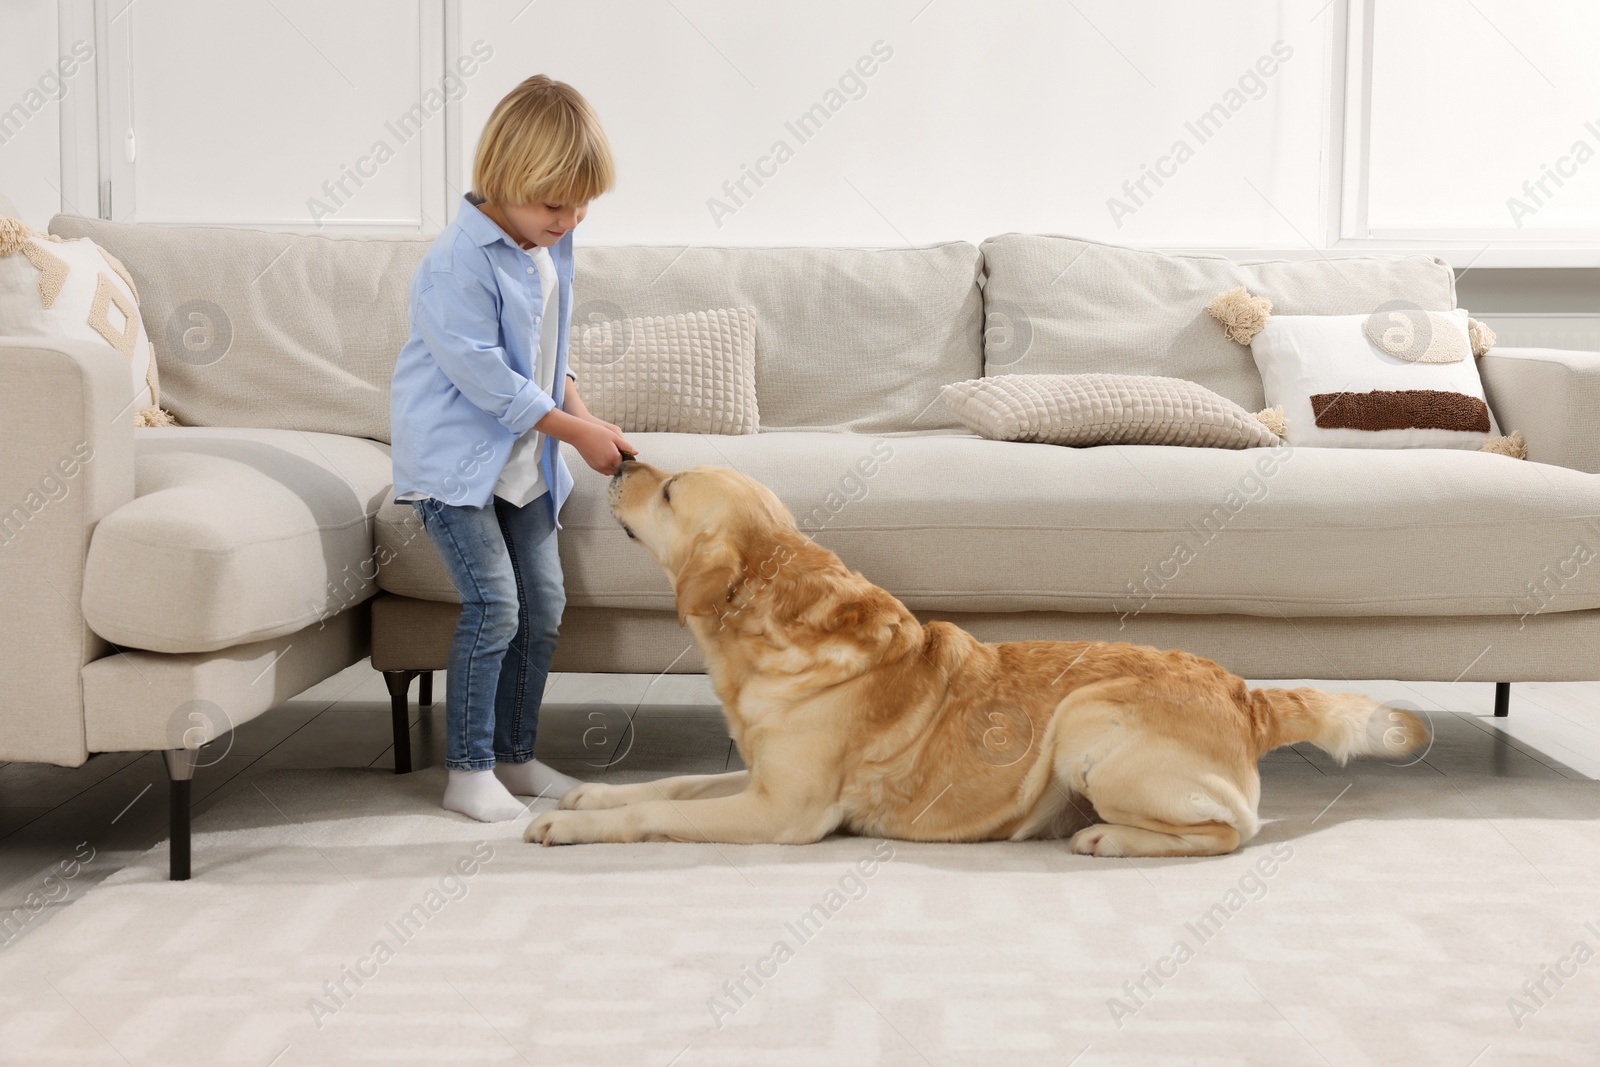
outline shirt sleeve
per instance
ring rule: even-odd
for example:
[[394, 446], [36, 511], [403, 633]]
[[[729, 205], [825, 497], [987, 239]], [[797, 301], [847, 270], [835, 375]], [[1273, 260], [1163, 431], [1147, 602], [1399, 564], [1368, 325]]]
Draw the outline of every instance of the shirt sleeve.
[[495, 417], [507, 430], [521, 436], [555, 407], [554, 399], [535, 382], [511, 368], [500, 340], [498, 297], [484, 281], [456, 270], [432, 272], [426, 285], [418, 293], [412, 316], [418, 331], [441, 370], [468, 400]]

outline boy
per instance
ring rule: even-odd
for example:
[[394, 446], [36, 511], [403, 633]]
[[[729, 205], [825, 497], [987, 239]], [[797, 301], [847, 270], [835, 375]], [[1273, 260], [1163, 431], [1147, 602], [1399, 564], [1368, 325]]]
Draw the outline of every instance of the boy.
[[527, 78], [496, 105], [481, 136], [473, 164], [472, 189], [413, 275], [410, 291], [411, 333], [397, 360], [390, 397], [395, 500], [412, 502], [460, 597], [463, 608], [449, 658], [446, 710], [448, 780], [443, 807], [486, 822], [514, 819], [526, 810], [513, 796], [558, 797], [579, 782], [533, 759], [537, 717], [566, 599], [555, 531], [573, 479], [554, 440], [570, 443], [593, 469], [609, 476], [619, 470], [623, 451], [636, 452], [619, 428], [588, 413], [567, 365], [573, 270], [572, 231], [586, 214], [588, 201], [611, 188], [615, 174], [608, 140], [588, 102], [570, 86], [542, 75]]

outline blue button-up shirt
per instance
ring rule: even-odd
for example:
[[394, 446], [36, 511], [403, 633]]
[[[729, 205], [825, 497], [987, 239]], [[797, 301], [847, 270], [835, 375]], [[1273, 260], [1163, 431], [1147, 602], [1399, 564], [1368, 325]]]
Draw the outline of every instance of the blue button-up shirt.
[[[549, 249], [557, 271], [559, 319], [553, 396], [540, 388], [533, 375], [542, 322], [543, 298], [540, 279], [531, 257], [467, 197], [456, 218], [439, 236], [413, 274], [410, 290], [411, 335], [398, 356], [391, 387], [391, 449], [395, 498], [415, 490], [452, 505], [481, 507], [490, 504], [495, 486], [517, 439], [563, 401], [566, 387], [574, 257], [571, 230]], [[541, 464], [554, 521], [574, 482], [553, 437], [542, 451]]]

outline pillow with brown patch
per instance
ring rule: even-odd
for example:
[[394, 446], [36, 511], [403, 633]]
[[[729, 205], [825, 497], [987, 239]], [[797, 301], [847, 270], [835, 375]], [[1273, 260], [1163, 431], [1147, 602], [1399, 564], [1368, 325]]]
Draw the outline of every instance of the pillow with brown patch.
[[1227, 309], [1210, 309], [1235, 340], [1248, 343], [1261, 376], [1267, 403], [1284, 409], [1288, 443], [1297, 446], [1395, 448], [1440, 447], [1488, 450], [1517, 456], [1520, 438], [1504, 439], [1489, 407], [1473, 356], [1481, 337], [1473, 336], [1466, 310], [1426, 311], [1397, 304], [1366, 315], [1324, 316], [1276, 315], [1257, 308], [1260, 320], [1238, 331], [1229, 323], [1239, 318]]
[[944, 386], [940, 395], [956, 416], [973, 431], [991, 439], [1079, 446], [1139, 444], [1229, 448], [1234, 449], [1277, 445], [1283, 431], [1281, 411], [1268, 410], [1255, 414], [1195, 382], [1171, 377], [1101, 373], [1077, 374], [1009, 374], [973, 379]]

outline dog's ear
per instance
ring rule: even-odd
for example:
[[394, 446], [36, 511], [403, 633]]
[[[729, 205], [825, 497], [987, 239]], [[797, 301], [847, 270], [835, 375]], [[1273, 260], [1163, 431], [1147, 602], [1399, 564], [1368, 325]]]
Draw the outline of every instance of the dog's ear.
[[689, 615], [715, 615], [728, 610], [733, 596], [744, 575], [743, 561], [721, 538], [702, 536], [694, 542], [676, 579], [675, 596], [679, 626], [684, 626]]

